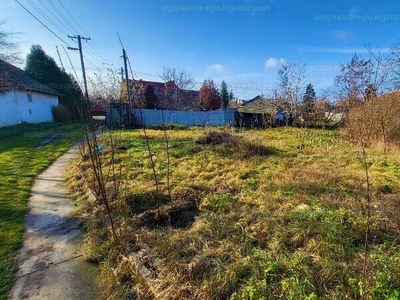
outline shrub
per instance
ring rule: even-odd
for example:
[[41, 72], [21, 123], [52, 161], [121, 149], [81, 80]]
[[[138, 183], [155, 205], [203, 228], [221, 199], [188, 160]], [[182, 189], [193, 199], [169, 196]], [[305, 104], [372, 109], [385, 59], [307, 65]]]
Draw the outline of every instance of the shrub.
[[61, 105], [57, 106], [52, 106], [51, 113], [52, 111], [53, 117], [55, 122], [68, 122], [72, 120], [71, 116], [67, 108]]
[[360, 143], [366, 146], [370, 146], [373, 144], [383, 144], [386, 150], [391, 145], [400, 145], [400, 124], [399, 120], [400, 112], [400, 93], [396, 92], [392, 92], [372, 100], [370, 100], [351, 108], [347, 116], [346, 123], [346, 133], [350, 140]]

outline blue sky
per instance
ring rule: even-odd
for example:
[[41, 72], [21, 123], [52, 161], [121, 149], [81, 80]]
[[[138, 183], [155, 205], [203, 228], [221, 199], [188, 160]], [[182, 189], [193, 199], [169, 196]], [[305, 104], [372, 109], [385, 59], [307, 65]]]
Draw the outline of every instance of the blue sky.
[[[18, 0], [70, 46], [77, 45], [66, 36], [72, 34], [90, 35], [91, 40], [83, 44], [89, 76], [98, 68], [110, 67], [116, 70], [123, 66], [121, 48], [116, 32], [120, 35], [131, 62], [135, 77], [147, 80], [160, 81], [158, 75], [164, 66], [183, 68], [195, 78], [198, 89], [203, 79], [212, 78], [218, 86], [223, 79], [239, 98], [250, 99], [259, 94], [270, 95], [277, 82], [277, 71], [282, 63], [299, 61], [306, 64], [306, 81], [313, 84], [318, 94], [330, 86], [342, 63], [350, 59], [354, 52], [362, 54], [367, 46], [387, 48], [398, 42], [400, 26], [400, 7], [395, 1], [383, 0], [379, 1], [267, 0], [262, 1], [248, 0], [179, 1], [97, 0]], [[1, 20], [7, 20], [4, 29], [21, 33], [13, 40], [20, 44], [23, 57], [28, 53], [31, 45], [38, 44], [59, 63], [55, 45], [59, 48], [62, 60], [67, 70], [72, 71], [67, 56], [62, 48], [63, 43], [31, 16], [14, 0], [2, 0]], [[79, 76], [81, 75], [78, 53], [67, 51]]]

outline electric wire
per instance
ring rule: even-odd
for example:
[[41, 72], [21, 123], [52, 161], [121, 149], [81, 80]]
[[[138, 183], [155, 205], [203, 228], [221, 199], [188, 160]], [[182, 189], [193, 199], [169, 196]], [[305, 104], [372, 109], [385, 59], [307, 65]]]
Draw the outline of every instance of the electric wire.
[[25, 0], [31, 7], [49, 23], [53, 26], [64, 35], [65, 35], [65, 32], [63, 32], [63, 29], [56, 23], [40, 8], [31, 0]]
[[62, 45], [65, 53], [66, 54], [71, 66], [73, 71], [75, 75], [75, 77], [81, 89], [82, 89], [82, 83], [77, 74], [71, 60], [69, 55], [64, 46], [65, 45]]
[[66, 42], [60, 37], [52, 30], [38, 18], [28, 9], [22, 4], [17, 0], [13, 0], [16, 2], [26, 11], [33, 17], [42, 25], [50, 32], [62, 42], [68, 46], [70, 45]]

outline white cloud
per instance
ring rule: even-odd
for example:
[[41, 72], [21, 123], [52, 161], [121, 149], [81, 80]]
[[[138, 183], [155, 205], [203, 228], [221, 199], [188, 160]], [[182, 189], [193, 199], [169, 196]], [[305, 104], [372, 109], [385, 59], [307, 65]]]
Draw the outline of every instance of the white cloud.
[[286, 63], [286, 60], [283, 58], [279, 58], [279, 59], [271, 57], [272, 58], [268, 58], [265, 63], [265, 68], [274, 68], [282, 65]]
[[225, 70], [225, 67], [223, 65], [219, 64], [212, 64], [214, 65], [210, 65], [209, 68], [211, 70], [217, 72], [221, 72]]
[[332, 31], [331, 34], [337, 39], [341, 41], [346, 41], [350, 40], [354, 36], [354, 32], [350, 31]]

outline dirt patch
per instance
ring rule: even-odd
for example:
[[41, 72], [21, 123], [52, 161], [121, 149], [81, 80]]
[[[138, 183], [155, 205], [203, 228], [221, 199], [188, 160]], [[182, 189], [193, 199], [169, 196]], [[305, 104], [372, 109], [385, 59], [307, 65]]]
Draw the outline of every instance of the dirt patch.
[[199, 213], [199, 207], [201, 200], [200, 192], [192, 189], [183, 189], [174, 192], [173, 197], [174, 200], [171, 203], [171, 207], [167, 208], [163, 208], [160, 212], [156, 209], [145, 212], [132, 218], [132, 225], [135, 227], [144, 227], [157, 228], [162, 227], [185, 228], [192, 225]]

